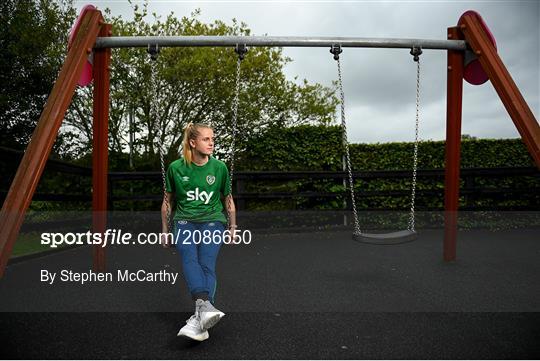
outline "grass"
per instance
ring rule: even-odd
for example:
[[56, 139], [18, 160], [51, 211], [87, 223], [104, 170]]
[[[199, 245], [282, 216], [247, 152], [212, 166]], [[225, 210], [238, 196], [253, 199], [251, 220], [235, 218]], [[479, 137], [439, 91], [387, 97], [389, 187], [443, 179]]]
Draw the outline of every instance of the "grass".
[[41, 234], [40, 232], [29, 232], [27, 233], [21, 233], [14, 244], [12, 252], [11, 257], [15, 257], [32, 254], [38, 253], [55, 249], [65, 248], [68, 245], [61, 245], [56, 248], [52, 248], [48, 245], [41, 244], [40, 240]]

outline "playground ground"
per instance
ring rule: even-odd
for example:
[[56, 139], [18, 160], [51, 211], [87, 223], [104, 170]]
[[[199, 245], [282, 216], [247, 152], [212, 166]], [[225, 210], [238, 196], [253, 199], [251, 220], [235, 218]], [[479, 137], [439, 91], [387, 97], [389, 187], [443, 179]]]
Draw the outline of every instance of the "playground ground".
[[[91, 267], [91, 248], [86, 246], [11, 263], [0, 283], [2, 322], [3, 356], [13, 358], [50, 358], [259, 359], [335, 358], [340, 359], [405, 359], [428, 358], [433, 359], [536, 358], [540, 357], [540, 246], [537, 228], [501, 231], [473, 230], [459, 232], [456, 262], [444, 263], [442, 259], [443, 231], [435, 229], [422, 231], [417, 241], [396, 246], [373, 246], [351, 242], [349, 232], [337, 231], [302, 233], [254, 233], [251, 245], [223, 246], [218, 262], [218, 285], [216, 305], [228, 315], [210, 331], [210, 338], [202, 344], [176, 337], [177, 332], [193, 310], [182, 278], [174, 285], [168, 283], [116, 282], [79, 285], [58, 282], [50, 286], [39, 279], [41, 269], [57, 271], [64, 269], [84, 271]], [[163, 249], [157, 246], [112, 246], [107, 253], [108, 271], [145, 269], [149, 271], [167, 270], [181, 273], [178, 255], [174, 249]]]

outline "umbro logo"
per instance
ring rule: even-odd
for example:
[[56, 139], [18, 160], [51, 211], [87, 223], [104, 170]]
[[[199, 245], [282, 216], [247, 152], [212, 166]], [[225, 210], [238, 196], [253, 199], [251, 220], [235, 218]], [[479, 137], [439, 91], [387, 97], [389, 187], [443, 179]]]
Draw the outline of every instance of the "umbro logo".
[[187, 182], [189, 181], [189, 177], [187, 176], [183, 176], [182, 179], [182, 181]]

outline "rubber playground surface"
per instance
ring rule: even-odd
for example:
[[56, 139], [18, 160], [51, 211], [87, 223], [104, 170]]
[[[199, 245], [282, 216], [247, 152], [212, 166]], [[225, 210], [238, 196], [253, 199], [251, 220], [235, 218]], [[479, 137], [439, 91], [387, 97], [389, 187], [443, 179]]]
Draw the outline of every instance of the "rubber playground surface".
[[210, 339], [201, 343], [176, 337], [176, 333], [193, 311], [181, 273], [180, 258], [174, 249], [163, 249], [158, 246], [111, 246], [107, 254], [108, 271], [136, 270], [180, 272], [178, 282], [110, 282], [79, 284], [59, 281], [51, 285], [40, 281], [40, 270], [58, 271], [65, 269], [84, 271], [91, 267], [91, 247], [84, 246], [10, 264], [0, 284], [3, 352], [4, 358], [48, 358], [261, 359], [364, 359], [403, 359], [428, 358], [433, 359], [536, 358], [540, 357], [540, 245], [539, 228], [492, 232], [485, 230], [461, 231], [458, 238], [457, 261], [445, 264], [442, 259], [442, 230], [421, 230], [419, 239], [411, 243], [391, 246], [374, 246], [353, 242], [348, 231], [297, 233], [254, 233], [251, 245], [223, 246], [218, 261], [218, 285], [216, 306], [227, 314], [210, 332]]

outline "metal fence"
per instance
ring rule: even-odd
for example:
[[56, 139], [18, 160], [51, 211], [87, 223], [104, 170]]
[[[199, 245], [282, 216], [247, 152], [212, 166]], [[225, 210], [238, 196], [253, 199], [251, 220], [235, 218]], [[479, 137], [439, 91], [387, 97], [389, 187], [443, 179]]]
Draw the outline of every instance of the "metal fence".
[[[511, 210], [536, 211], [540, 209], [540, 171], [534, 167], [509, 167], [507, 168], [478, 168], [460, 169], [461, 181], [460, 194], [462, 198], [460, 209], [474, 211], [488, 210], [503, 211]], [[315, 200], [322, 202], [342, 199], [343, 209], [351, 209], [351, 203], [344, 189], [336, 191], [314, 191], [309, 189], [290, 191], [261, 190], [268, 187], [253, 187], [254, 183], [260, 184], [299, 181], [310, 184], [323, 180], [335, 181], [336, 186], [349, 176], [346, 172], [318, 171], [284, 172], [270, 171], [246, 172], [236, 171], [233, 194], [239, 210], [247, 210], [253, 202], [269, 202], [277, 200], [288, 200], [293, 209], [300, 201]], [[161, 172], [109, 172], [109, 209], [113, 211], [120, 202], [161, 201]], [[41, 191], [39, 187], [33, 198], [34, 201], [69, 202], [91, 202], [91, 181], [92, 169], [56, 160], [48, 160], [44, 173], [62, 174], [62, 180], [70, 178], [73, 185], [64, 187], [62, 193]], [[417, 172], [419, 184], [425, 183], [432, 186], [425, 185], [416, 191], [417, 199], [439, 199], [438, 204], [424, 205], [420, 202], [417, 209], [421, 211], [442, 210], [444, 191], [442, 187], [444, 180], [444, 169], [422, 169]], [[1, 163], [3, 178], [0, 190], [0, 199], [4, 199], [23, 152], [0, 147]], [[364, 183], [389, 180], [405, 182], [411, 178], [411, 171], [399, 170], [359, 171], [353, 173], [355, 180]], [[410, 189], [368, 189], [374, 187], [366, 187], [356, 192], [356, 201], [374, 199], [384, 197], [401, 197], [406, 200], [410, 195]], [[395, 208], [366, 206], [361, 210], [396, 210]], [[135, 184], [139, 184], [139, 189], [146, 189], [145, 194], [129, 188]], [[516, 204], [507, 204], [509, 200], [517, 200]], [[491, 185], [485, 185], [487, 179]]]

